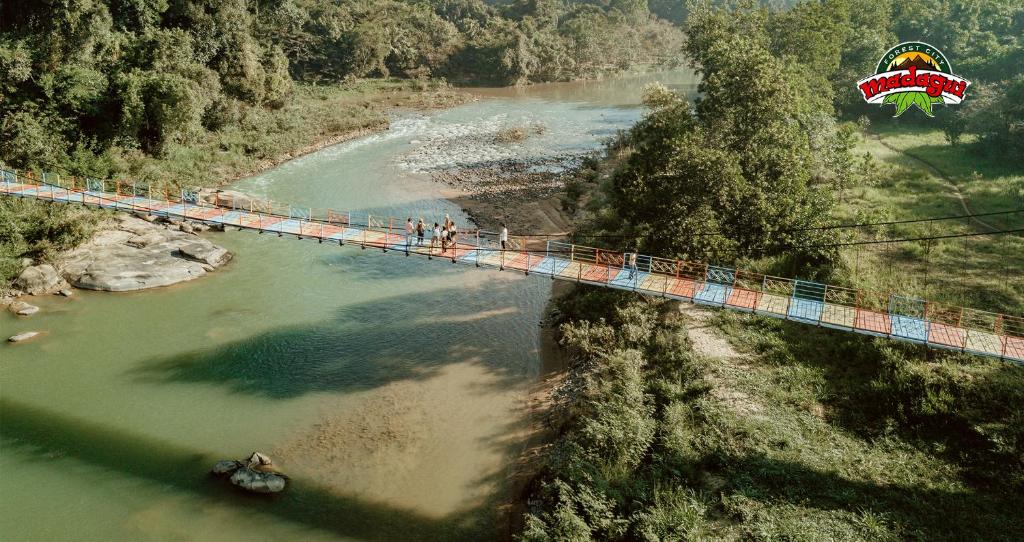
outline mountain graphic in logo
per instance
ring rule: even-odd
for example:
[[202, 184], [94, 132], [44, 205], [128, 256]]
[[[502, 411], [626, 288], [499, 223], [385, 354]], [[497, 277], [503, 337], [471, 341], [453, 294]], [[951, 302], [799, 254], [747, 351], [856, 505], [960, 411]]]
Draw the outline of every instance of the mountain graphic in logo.
[[898, 70], [909, 70], [910, 67], [915, 67], [919, 71], [937, 71], [941, 72], [941, 69], [931, 57], [926, 57], [916, 54], [911, 57], [904, 58], [891, 69]]
[[896, 106], [895, 116], [900, 116], [914, 105], [928, 116], [934, 116], [932, 107], [936, 104], [961, 104], [970, 82], [952, 73], [948, 60], [936, 47], [920, 42], [904, 42], [890, 49], [880, 60], [875, 74], [856, 83], [866, 102], [883, 105], [892, 104]]

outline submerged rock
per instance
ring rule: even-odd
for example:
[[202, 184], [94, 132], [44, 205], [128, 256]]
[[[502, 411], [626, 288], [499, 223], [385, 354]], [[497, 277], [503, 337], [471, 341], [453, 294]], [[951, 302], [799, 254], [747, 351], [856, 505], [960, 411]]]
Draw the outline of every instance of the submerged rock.
[[8, 338], [8, 342], [14, 342], [14, 343], [26, 341], [35, 337], [39, 335], [41, 332], [32, 331], [17, 334]]

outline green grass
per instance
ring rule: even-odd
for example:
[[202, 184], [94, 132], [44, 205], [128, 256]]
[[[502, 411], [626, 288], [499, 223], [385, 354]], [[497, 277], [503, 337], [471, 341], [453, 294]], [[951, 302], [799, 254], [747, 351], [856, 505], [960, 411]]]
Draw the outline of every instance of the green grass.
[[720, 312], [715, 323], [748, 358], [722, 385], [746, 395], [759, 407], [753, 415], [738, 415], [726, 409], [717, 409], [712, 426], [705, 429], [721, 458], [716, 475], [727, 481], [721, 495], [724, 508], [740, 520], [739, 531], [756, 539], [949, 539], [1014, 540], [1024, 536], [1018, 517], [1024, 483], [1024, 452], [1020, 412], [1024, 405], [1024, 371], [997, 361], [956, 354], [927, 355], [921, 348], [823, 330], [810, 330], [785, 322]]
[[[1020, 540], [1024, 533], [1019, 517], [1024, 495], [1024, 370], [998, 361], [961, 354], [929, 352], [918, 346], [803, 326], [779, 320], [720, 311], [699, 325], [727, 338], [737, 352], [713, 358], [696, 352], [688, 338], [691, 327], [674, 302], [651, 302], [583, 288], [561, 302], [561, 312], [572, 321], [563, 328], [563, 342], [575, 359], [563, 390], [557, 395], [552, 419], [562, 420], [546, 466], [532, 493], [524, 540], [837, 540]], [[627, 358], [640, 360], [640, 373], [620, 369]]]
[[[941, 130], [883, 126], [861, 136], [856, 153], [872, 157], [864, 184], [844, 190], [838, 214], [840, 221], [867, 222], [914, 219], [965, 214], [948, 183], [925, 165], [909, 157], [920, 156], [936, 167], [962, 191], [972, 212], [981, 213], [1024, 208], [1019, 187], [1024, 186], [1023, 166], [980, 152], [975, 143], [969, 141], [954, 147], [945, 142]], [[935, 301], [1012, 314], [1024, 314], [1024, 281], [1012, 279], [1024, 273], [1024, 234], [987, 236], [896, 244], [866, 245], [845, 249], [843, 253], [844, 266], [838, 281], [860, 288], [885, 292], [894, 291]], [[984, 226], [965, 219], [952, 221], [900, 225], [860, 230], [855, 239], [915, 238], [985, 231]], [[997, 229], [1024, 228], [1024, 213], [982, 218]]]

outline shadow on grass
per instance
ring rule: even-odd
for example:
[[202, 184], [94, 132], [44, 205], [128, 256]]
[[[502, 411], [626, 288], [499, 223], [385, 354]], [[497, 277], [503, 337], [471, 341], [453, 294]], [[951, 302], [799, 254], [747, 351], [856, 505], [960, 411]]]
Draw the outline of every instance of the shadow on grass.
[[370, 540], [418, 540], [487, 539], [492, 534], [478, 531], [472, 524], [471, 513], [437, 519], [427, 517], [412, 511], [333, 493], [310, 480], [293, 479], [284, 493], [275, 496], [253, 495], [241, 492], [207, 474], [216, 458], [169, 443], [7, 400], [0, 400], [0, 416], [5, 446], [20, 448], [40, 462], [51, 461], [56, 457], [76, 460], [104, 469], [184, 491], [199, 497], [234, 506], [254, 514], [274, 516], [282, 520], [348, 537]]
[[764, 503], [783, 501], [794, 505], [824, 510], [871, 511], [895, 524], [905, 537], [928, 540], [1024, 540], [1024, 525], [1019, 521], [1020, 495], [983, 494], [972, 490], [960, 492], [921, 487], [877, 484], [847, 479], [835, 472], [822, 472], [794, 462], [772, 459], [759, 455], [728, 459], [722, 473], [733, 493]]
[[1024, 370], [1006, 362], [963, 354], [932, 350], [926, 347], [781, 321], [752, 318], [745, 325], [758, 336], [775, 336], [761, 343], [745, 344], [746, 349], [756, 351], [765, 362], [783, 365], [795, 363], [819, 371], [822, 376], [812, 385], [825, 387], [815, 392], [821, 402], [827, 406], [825, 417], [831, 423], [868, 440], [893, 431], [902, 439], [963, 468], [963, 478], [974, 487], [998, 489], [1024, 481], [1019, 445], [1012, 442], [1019, 430], [1014, 428], [1019, 411], [1024, 407]]

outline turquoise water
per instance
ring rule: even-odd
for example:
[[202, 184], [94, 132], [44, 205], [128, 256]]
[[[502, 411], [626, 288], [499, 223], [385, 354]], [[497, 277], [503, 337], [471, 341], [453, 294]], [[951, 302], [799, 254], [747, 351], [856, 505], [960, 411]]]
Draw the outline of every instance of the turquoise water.
[[[236, 255], [226, 268], [202, 279], [160, 290], [123, 294], [79, 292], [71, 299], [49, 296], [33, 300], [43, 311], [29, 320], [0, 314], [0, 336], [33, 329], [46, 335], [23, 345], [0, 344], [0, 533], [5, 540], [187, 540], [491, 538], [504, 533], [494, 508], [501, 500], [511, 458], [522, 448], [526, 391], [540, 370], [538, 324], [552, 287], [549, 281], [366, 250], [239, 232], [208, 235]], [[319, 151], [237, 184], [239, 189], [295, 204], [381, 214], [441, 217], [445, 212], [467, 225], [463, 212], [442, 198], [442, 189], [407, 159], [418, 143], [459, 126], [469, 130], [542, 117], [548, 128], [544, 136], [524, 146], [522, 153], [591, 148], [641, 115], [635, 104], [646, 77], [597, 83], [541, 86], [524, 91], [484, 90], [478, 102], [430, 115], [400, 114], [389, 131]], [[243, 457], [255, 449], [268, 454], [294, 479], [284, 494], [271, 497], [242, 495], [205, 474], [216, 459]], [[692, 87], [688, 73], [659, 76]]]

